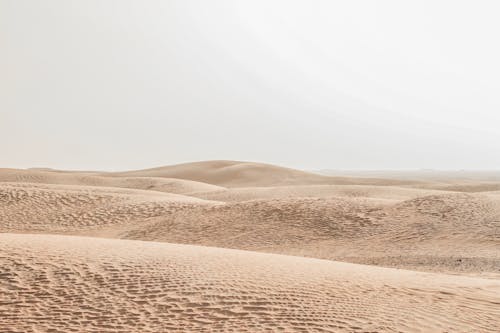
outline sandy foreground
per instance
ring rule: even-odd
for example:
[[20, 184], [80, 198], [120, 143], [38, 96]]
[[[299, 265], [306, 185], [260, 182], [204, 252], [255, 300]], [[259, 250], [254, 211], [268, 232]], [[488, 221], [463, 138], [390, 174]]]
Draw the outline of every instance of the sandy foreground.
[[317, 174], [263, 164], [227, 161], [209, 161], [127, 172], [72, 172], [44, 169], [0, 169], [0, 332], [167, 332], [176, 331], [293, 332], [500, 332], [500, 177], [493, 173], [416, 175], [412, 173], [380, 174], [365, 176]]

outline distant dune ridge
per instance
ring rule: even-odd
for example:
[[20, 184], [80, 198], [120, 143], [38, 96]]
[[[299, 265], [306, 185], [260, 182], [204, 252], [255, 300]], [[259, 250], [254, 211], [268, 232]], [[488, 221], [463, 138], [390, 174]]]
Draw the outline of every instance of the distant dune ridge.
[[[323, 184], [376, 184], [381, 180], [376, 178], [362, 178], [352, 179], [348, 177], [338, 177], [328, 176], [272, 165], [260, 163], [235, 161], [222, 161], [207, 161], [181, 164], [170, 166], [142, 170], [123, 172], [107, 173], [108, 176], [123, 177], [136, 176], [145, 177], [179, 178], [192, 180], [227, 187], [264, 186], [302, 185]], [[405, 180], [405, 181], [383, 179], [384, 184], [390, 183], [399, 184], [413, 184], [418, 182]]]
[[224, 187], [184, 179], [157, 177], [123, 177], [117, 178], [105, 176], [101, 176], [96, 173], [64, 172], [32, 170], [0, 169], [0, 182], [21, 182], [36, 183], [57, 184], [72, 185], [93, 186], [114, 187], [136, 189], [148, 190], [180, 194], [204, 191], [214, 191], [222, 189]]
[[443, 173], [404, 176], [385, 173], [324, 175], [259, 163], [231, 161], [206, 161], [142, 170], [122, 172], [0, 169], [0, 332], [92, 331], [107, 332], [220, 331], [259, 332], [263, 331], [402, 332], [500, 332], [500, 182], [492, 172], [482, 175], [469, 172], [450, 176]]

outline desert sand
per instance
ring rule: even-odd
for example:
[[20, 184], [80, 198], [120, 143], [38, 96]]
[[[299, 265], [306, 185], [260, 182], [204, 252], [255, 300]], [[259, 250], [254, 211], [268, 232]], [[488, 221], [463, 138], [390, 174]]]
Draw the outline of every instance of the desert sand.
[[500, 176], [493, 172], [428, 172], [314, 173], [258, 163], [230, 161], [208, 161], [125, 172], [71, 171], [44, 169], [0, 169], [0, 332], [159, 332], [222, 331], [245, 332], [500, 332]]

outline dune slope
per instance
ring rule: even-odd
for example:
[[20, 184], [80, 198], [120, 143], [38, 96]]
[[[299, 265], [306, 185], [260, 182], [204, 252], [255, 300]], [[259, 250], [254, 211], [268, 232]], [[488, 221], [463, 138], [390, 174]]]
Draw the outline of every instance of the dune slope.
[[500, 282], [489, 280], [381, 268], [302, 258], [223, 249], [161, 243], [62, 236], [0, 234], [0, 332], [65, 331], [80, 332], [97, 331], [101, 332], [232, 331], [246, 332], [267, 331], [300, 332], [431, 332], [492, 332], [500, 326]]
[[77, 232], [88, 229], [105, 228], [116, 225], [132, 223], [137, 227], [143, 222], [155, 217], [161, 216], [165, 217], [177, 210], [183, 209], [189, 206], [202, 206], [213, 202], [187, 196], [150, 191], [100, 187], [23, 183], [0, 183], [0, 231], [5, 232]]
[[455, 193], [425, 196], [401, 201], [390, 201], [361, 197], [339, 197], [264, 199], [230, 203], [219, 205], [192, 207], [155, 220], [124, 232], [121, 237], [126, 238], [194, 244], [270, 252], [405, 268], [449, 272], [488, 273], [499, 275], [500, 266], [500, 200], [494, 196]]

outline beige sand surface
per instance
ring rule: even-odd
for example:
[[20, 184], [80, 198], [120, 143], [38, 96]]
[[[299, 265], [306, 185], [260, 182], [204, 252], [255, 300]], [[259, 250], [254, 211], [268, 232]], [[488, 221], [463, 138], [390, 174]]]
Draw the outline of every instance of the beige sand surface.
[[288, 254], [372, 264], [381, 264], [386, 266], [445, 272], [463, 272], [500, 275], [500, 201], [496, 198], [463, 194], [443, 194], [420, 197], [400, 202], [375, 201], [371, 199], [331, 197], [327, 198], [296, 198], [248, 201], [203, 207], [184, 210], [128, 231], [121, 237], [128, 238], [196, 244]]
[[119, 332], [220, 331], [249, 332], [275, 331], [374, 332], [384, 331], [405, 332], [487, 332], [496, 329], [500, 315], [500, 281], [424, 273], [318, 260], [224, 249], [162, 243], [63, 236], [2, 234], [0, 238], [0, 277], [0, 327], [5, 331], [80, 331]]
[[441, 194], [443, 191], [421, 188], [401, 187], [386, 185], [372, 186], [374, 185], [297, 185], [293, 186], [244, 187], [219, 189], [212, 191], [202, 191], [190, 193], [189, 195], [205, 199], [228, 202], [247, 201], [255, 199], [271, 199], [294, 198], [299, 197], [305, 198], [344, 197], [361, 197], [377, 199], [394, 200], [403, 200], [433, 194]]
[[131, 223], [136, 227], [143, 222], [159, 216], [165, 217], [177, 210], [186, 209], [186, 206], [201, 207], [207, 204], [211, 205], [216, 203], [188, 196], [158, 192], [107, 187], [82, 186], [24, 183], [0, 183], [0, 227], [3, 232], [15, 232], [76, 233], [86, 230], [102, 230], [117, 225], [125, 225]]
[[[95, 331], [224, 331], [442, 332], [496, 332], [500, 326], [500, 191], [493, 176], [447, 176], [390, 178], [385, 174], [375, 174], [381, 178], [364, 178], [357, 175], [326, 176], [264, 164], [228, 161], [210, 161], [128, 172], [110, 172], [0, 169], [0, 286], [0, 332]], [[211, 246], [207, 247], [175, 245], [171, 243]], [[371, 266], [342, 263], [337, 261], [367, 264]]]

